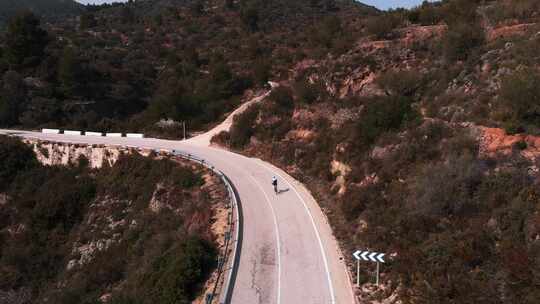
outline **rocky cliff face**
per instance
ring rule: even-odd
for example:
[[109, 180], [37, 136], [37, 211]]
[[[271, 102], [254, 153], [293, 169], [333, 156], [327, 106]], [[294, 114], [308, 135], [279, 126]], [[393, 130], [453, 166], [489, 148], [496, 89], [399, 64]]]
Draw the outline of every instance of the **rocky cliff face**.
[[137, 152], [145, 157], [149, 155], [154, 151], [150, 150], [138, 149], [115, 146], [95, 145], [86, 145], [67, 143], [61, 143], [35, 140], [33, 139], [28, 139], [24, 142], [31, 146], [40, 162], [45, 165], [66, 165], [77, 164], [81, 161], [88, 160], [88, 165], [92, 168], [102, 168], [104, 165], [113, 166], [121, 155], [129, 155]]

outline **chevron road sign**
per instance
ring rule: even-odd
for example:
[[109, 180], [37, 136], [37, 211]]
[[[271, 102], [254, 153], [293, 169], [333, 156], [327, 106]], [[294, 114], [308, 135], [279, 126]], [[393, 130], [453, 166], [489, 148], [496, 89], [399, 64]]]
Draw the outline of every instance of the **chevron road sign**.
[[380, 263], [385, 263], [384, 256], [387, 254], [382, 253], [367, 251], [358, 250], [352, 254], [357, 261], [357, 286], [361, 285], [360, 284], [360, 261], [374, 262], [377, 263], [376, 278], [376, 284], [378, 287], [379, 283]]
[[381, 253], [366, 251], [357, 250], [353, 255], [357, 260], [361, 260], [370, 262], [385, 263], [384, 256], [386, 255], [383, 253]]

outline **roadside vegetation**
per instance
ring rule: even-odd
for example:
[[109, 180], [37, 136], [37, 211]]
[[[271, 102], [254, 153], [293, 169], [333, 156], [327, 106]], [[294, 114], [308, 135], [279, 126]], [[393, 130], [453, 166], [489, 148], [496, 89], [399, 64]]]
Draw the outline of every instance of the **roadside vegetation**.
[[[90, 170], [82, 158], [78, 165], [46, 167], [39, 164], [32, 149], [15, 139], [0, 136], [0, 278], [0, 303], [99, 303], [105, 299], [111, 303], [188, 303], [199, 296], [203, 284], [215, 267], [216, 247], [210, 230], [211, 206], [212, 202], [208, 195], [200, 190], [202, 183], [201, 173], [168, 160], [156, 160], [136, 155], [121, 157], [114, 166]], [[151, 202], [163, 204], [160, 209], [152, 209]]]

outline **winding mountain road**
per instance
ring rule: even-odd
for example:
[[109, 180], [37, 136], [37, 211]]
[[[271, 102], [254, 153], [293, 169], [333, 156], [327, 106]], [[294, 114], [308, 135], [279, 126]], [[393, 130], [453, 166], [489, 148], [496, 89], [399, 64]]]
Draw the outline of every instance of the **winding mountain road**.
[[[333, 236], [330, 226], [317, 203], [305, 187], [281, 170], [265, 162], [210, 146], [209, 140], [213, 135], [229, 128], [232, 121], [232, 117], [239, 109], [220, 125], [207, 133], [186, 141], [177, 141], [153, 139], [117, 138], [47, 134], [25, 131], [0, 130], [0, 134], [8, 134], [26, 138], [81, 144], [102, 144], [157, 149], [180, 150], [206, 160], [227, 175], [238, 192], [242, 207], [243, 217], [243, 240], [241, 248], [239, 265], [230, 303], [237, 304], [330, 304], [346, 304], [355, 303], [352, 288], [339, 247]], [[276, 195], [273, 190], [271, 183], [272, 176], [277, 176], [281, 193]], [[264, 95], [250, 102], [259, 102], [267, 95]]]

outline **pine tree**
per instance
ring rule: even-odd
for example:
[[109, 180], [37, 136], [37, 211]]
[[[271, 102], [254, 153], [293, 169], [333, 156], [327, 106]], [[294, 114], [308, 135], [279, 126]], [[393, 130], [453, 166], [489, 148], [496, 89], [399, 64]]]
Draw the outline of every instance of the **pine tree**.
[[27, 11], [19, 14], [9, 21], [5, 38], [5, 57], [8, 63], [14, 65], [19, 65], [29, 60], [39, 60], [43, 57], [45, 48], [48, 43], [48, 37], [47, 32], [40, 27], [40, 19], [31, 12]]

